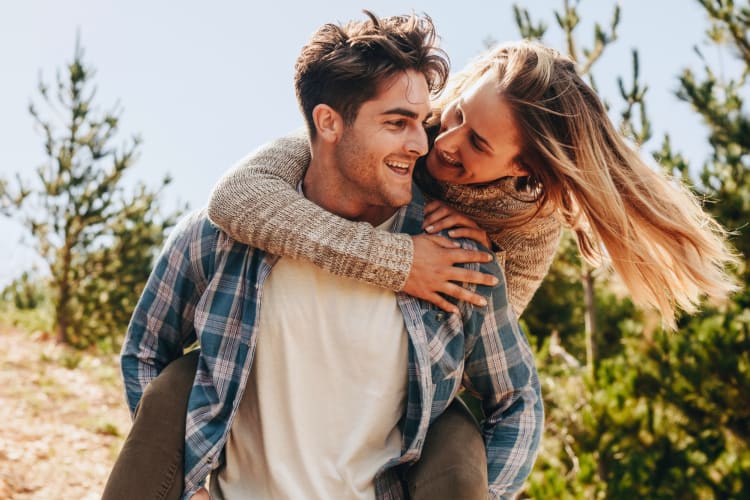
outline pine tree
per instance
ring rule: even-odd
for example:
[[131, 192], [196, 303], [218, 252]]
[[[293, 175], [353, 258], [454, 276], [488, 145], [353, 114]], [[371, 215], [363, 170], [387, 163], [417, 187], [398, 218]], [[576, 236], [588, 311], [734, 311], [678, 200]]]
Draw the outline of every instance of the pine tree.
[[43, 137], [46, 160], [36, 171], [36, 182], [28, 183], [19, 178], [14, 190], [5, 180], [2, 191], [4, 212], [18, 218], [30, 231], [36, 249], [47, 265], [51, 278], [58, 341], [83, 348], [98, 341], [114, 349], [125, 330], [130, 315], [148, 276], [155, 253], [160, 248], [165, 233], [176, 221], [178, 212], [162, 215], [157, 203], [159, 195], [171, 179], [165, 178], [155, 191], [139, 183], [130, 196], [125, 192], [123, 176], [133, 165], [138, 155], [140, 139], [135, 137], [118, 148], [115, 143], [121, 111], [117, 105], [110, 111], [100, 112], [95, 105], [96, 88], [92, 86], [94, 70], [84, 62], [81, 46], [77, 42], [73, 59], [57, 78], [54, 91], [40, 81], [39, 93], [47, 111], [44, 116], [34, 102], [30, 106], [30, 112]]

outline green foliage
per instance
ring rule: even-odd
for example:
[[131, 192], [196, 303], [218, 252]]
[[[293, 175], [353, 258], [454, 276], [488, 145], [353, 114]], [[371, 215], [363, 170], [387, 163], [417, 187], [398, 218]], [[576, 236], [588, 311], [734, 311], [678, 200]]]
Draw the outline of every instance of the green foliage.
[[[641, 145], [651, 138], [651, 125], [646, 112], [646, 106], [645, 95], [648, 87], [639, 83], [639, 56], [637, 50], [632, 50], [632, 68], [633, 80], [630, 88], [626, 89], [623, 78], [619, 77], [617, 81], [621, 96], [625, 102], [625, 109], [620, 113], [622, 118], [620, 131], [625, 136], [633, 139], [637, 145]], [[637, 129], [633, 122], [634, 114], [638, 115], [640, 129]]]
[[743, 498], [750, 489], [750, 474], [737, 464], [750, 464], [750, 451], [748, 438], [750, 415], [746, 395], [750, 389], [748, 318], [729, 317], [719, 326], [715, 315], [707, 314], [697, 330], [690, 329], [678, 335], [657, 331], [651, 337], [635, 322], [625, 320], [619, 326], [623, 336], [621, 353], [602, 359], [593, 383], [583, 374], [581, 368], [556, 361], [548, 347], [540, 352], [539, 365], [542, 376], [547, 417], [544, 446], [526, 493], [535, 498], [627, 498], [637, 495], [647, 498]]
[[12, 302], [4, 301], [0, 301], [0, 325], [17, 329], [27, 332], [52, 332], [54, 324], [54, 308], [52, 304], [49, 300], [45, 300], [32, 309], [18, 309]]
[[152, 190], [139, 183], [130, 195], [125, 192], [123, 178], [137, 158], [140, 141], [136, 136], [117, 149], [114, 143], [118, 130], [120, 111], [118, 106], [107, 112], [100, 112], [94, 102], [96, 90], [91, 83], [95, 71], [83, 61], [83, 52], [77, 43], [73, 60], [58, 77], [54, 92], [42, 81], [38, 90], [48, 113], [44, 116], [33, 102], [29, 110], [42, 134], [47, 159], [37, 170], [36, 183], [28, 184], [19, 179], [12, 194], [7, 185], [1, 194], [5, 211], [15, 216], [29, 228], [38, 252], [47, 264], [50, 275], [58, 340], [74, 346], [83, 347], [96, 343], [115, 349], [124, 332], [130, 314], [149, 274], [154, 255], [161, 245], [165, 232], [175, 223], [178, 213], [162, 215], [157, 203], [161, 191], [171, 180], [166, 177], [158, 189]]
[[[558, 27], [562, 30], [566, 41], [566, 53], [572, 58], [579, 63], [579, 72], [583, 75], [589, 74], [591, 67], [602, 55], [606, 46], [617, 40], [617, 29], [620, 19], [620, 8], [618, 4], [614, 6], [613, 12], [608, 31], [603, 28], [599, 23], [595, 23], [594, 30], [594, 40], [591, 48], [585, 47], [579, 51], [577, 47], [575, 33], [580, 21], [578, 10], [579, 0], [563, 0], [563, 6], [561, 11], [553, 11]], [[527, 9], [515, 3], [513, 7], [515, 19], [520, 33], [523, 38], [542, 40], [547, 31], [547, 24], [543, 21], [534, 23]]]
[[[524, 322], [541, 346], [537, 359], [545, 399], [546, 423], [542, 450], [524, 494], [536, 498], [608, 498], [701, 499], [750, 497], [750, 340], [750, 294], [747, 265], [736, 270], [743, 289], [724, 304], [705, 305], [701, 313], [680, 319], [677, 334], [661, 331], [656, 317], [637, 309], [624, 297], [616, 280], [605, 272], [595, 278], [595, 315], [597, 328], [588, 342], [584, 330], [585, 317], [583, 271], [571, 238], [567, 235], [551, 270], [524, 316]], [[726, 44], [737, 54], [744, 68], [733, 79], [714, 71], [706, 60], [703, 77], [685, 69], [677, 95], [702, 116], [713, 153], [697, 173], [688, 160], [674, 150], [667, 134], [654, 157], [664, 169], [694, 188], [706, 201], [705, 208], [732, 232], [732, 241], [746, 263], [750, 250], [750, 162], [750, 116], [744, 104], [750, 70], [750, 6], [739, 7], [727, 0], [700, 0], [712, 22], [708, 32], [711, 43]], [[632, 84], [619, 77], [620, 94], [625, 103], [620, 130], [638, 145], [646, 143], [652, 133], [645, 106], [646, 86], [639, 81], [637, 53], [633, 53]], [[578, 59], [572, 34], [578, 23], [577, 2], [564, 1], [562, 11], [554, 14], [565, 35], [569, 52]], [[595, 28], [595, 48], [582, 52], [587, 59], [579, 68], [588, 72], [607, 44], [615, 39], [619, 10], [614, 17], [610, 37]], [[535, 25], [540, 38], [547, 25], [533, 22], [527, 11], [517, 9], [516, 16], [521, 34], [532, 33]]]
[[47, 298], [45, 294], [45, 283], [39, 278], [32, 278], [32, 276], [28, 271], [24, 271], [21, 276], [12, 281], [0, 294], [1, 300], [7, 303], [12, 303], [15, 308], [19, 310], [26, 310], [35, 309], [40, 306]]
[[69, 350], [64, 352], [59, 359], [60, 364], [65, 368], [71, 370], [78, 368], [81, 363], [83, 359], [81, 353], [78, 351]]

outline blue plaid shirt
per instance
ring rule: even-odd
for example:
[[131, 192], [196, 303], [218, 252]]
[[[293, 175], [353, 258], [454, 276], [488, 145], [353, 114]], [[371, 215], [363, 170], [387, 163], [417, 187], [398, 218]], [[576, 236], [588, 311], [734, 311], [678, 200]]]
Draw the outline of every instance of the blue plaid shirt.
[[[189, 498], [224, 460], [223, 448], [251, 369], [257, 340], [259, 314], [263, 285], [278, 257], [237, 242], [211, 224], [203, 211], [182, 219], [165, 245], [133, 314], [123, 348], [121, 362], [130, 412], [134, 410], [147, 384], [183, 352], [183, 348], [198, 340], [201, 350], [196, 377], [189, 400], [186, 428], [184, 498]], [[488, 459], [489, 493], [491, 498], [509, 498], [522, 487], [533, 466], [543, 426], [543, 410], [540, 388], [531, 350], [508, 303], [502, 273], [496, 262], [466, 266], [499, 276], [499, 285], [475, 288], [489, 303], [483, 309], [459, 302], [460, 315], [446, 313], [401, 292], [397, 297], [409, 336], [407, 405], [402, 427], [402, 456], [383, 465], [375, 479], [375, 490], [379, 499], [401, 499], [407, 497], [397, 466], [418, 461], [429, 424], [447, 408], [463, 382], [481, 396], [486, 418], [482, 424]], [[415, 187], [413, 202], [398, 212], [392, 231], [420, 234], [424, 199]], [[476, 248], [473, 242], [463, 241], [464, 246]]]

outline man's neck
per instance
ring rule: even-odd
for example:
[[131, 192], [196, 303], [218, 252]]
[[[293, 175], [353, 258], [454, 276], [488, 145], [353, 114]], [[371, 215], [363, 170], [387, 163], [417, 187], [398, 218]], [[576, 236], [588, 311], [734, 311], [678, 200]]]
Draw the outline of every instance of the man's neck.
[[371, 205], [362, 200], [357, 198], [356, 193], [348, 192], [342, 188], [342, 184], [325, 173], [325, 169], [313, 160], [308, 168], [303, 181], [303, 191], [306, 198], [335, 215], [354, 221], [367, 222], [374, 226], [380, 225], [396, 213], [397, 209], [392, 207]]

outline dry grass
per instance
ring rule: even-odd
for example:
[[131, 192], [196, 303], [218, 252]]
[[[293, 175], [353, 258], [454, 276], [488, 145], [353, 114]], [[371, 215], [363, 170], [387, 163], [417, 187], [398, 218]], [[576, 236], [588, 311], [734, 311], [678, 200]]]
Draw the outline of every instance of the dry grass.
[[56, 344], [44, 334], [30, 335], [15, 329], [0, 328], [0, 452], [0, 499], [57, 499], [61, 498], [98, 499], [130, 425], [130, 418], [125, 404], [117, 357], [100, 357], [78, 352]]

